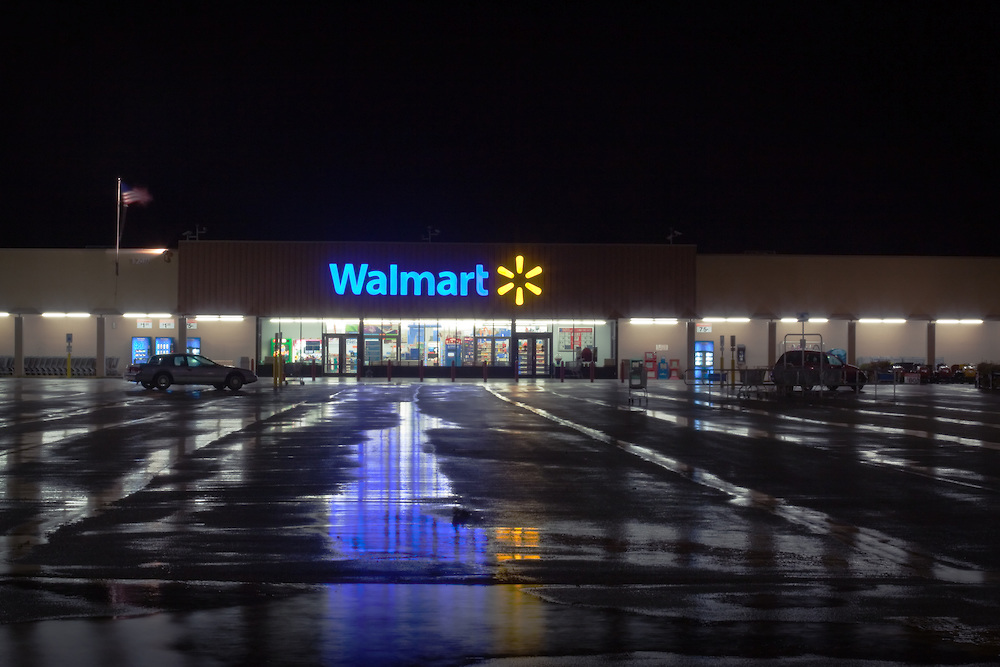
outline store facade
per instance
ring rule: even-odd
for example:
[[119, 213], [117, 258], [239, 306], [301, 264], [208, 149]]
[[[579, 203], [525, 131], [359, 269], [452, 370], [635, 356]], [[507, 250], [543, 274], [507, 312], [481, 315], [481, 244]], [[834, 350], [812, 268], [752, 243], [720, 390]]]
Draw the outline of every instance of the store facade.
[[[616, 377], [619, 363], [619, 322], [624, 318], [665, 313], [677, 318], [692, 313], [695, 301], [695, 249], [691, 246], [515, 244], [296, 243], [202, 242], [181, 245], [184, 258], [179, 278], [179, 302], [181, 311], [254, 316], [257, 323], [255, 354], [261, 373], [268, 374], [278, 356], [292, 373], [343, 376], [440, 376], [545, 377], [594, 371], [595, 377]], [[257, 267], [247, 271], [227, 271], [221, 267]]]
[[1000, 258], [697, 255], [694, 245], [649, 245], [378, 243], [275, 243], [228, 241], [183, 241], [177, 250], [151, 249], [12, 249], [0, 250], [0, 375], [117, 376], [127, 363], [160, 351], [197, 351], [219, 361], [250, 366], [266, 377], [280, 356], [293, 374], [344, 377], [448, 377], [544, 377], [587, 373], [579, 361], [587, 355], [597, 377], [617, 377], [625, 360], [643, 359], [652, 379], [692, 377], [708, 369], [770, 367], [783, 350], [806, 345], [842, 349], [853, 364], [879, 360], [958, 364], [1000, 361], [1000, 291], [995, 288]]

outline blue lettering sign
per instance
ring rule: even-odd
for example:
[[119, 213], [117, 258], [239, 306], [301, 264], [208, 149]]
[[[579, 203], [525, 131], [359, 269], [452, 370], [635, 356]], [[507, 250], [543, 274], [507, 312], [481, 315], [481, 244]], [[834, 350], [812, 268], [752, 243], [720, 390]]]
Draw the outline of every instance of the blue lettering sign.
[[482, 264], [475, 264], [475, 271], [464, 271], [458, 272], [446, 270], [440, 272], [400, 270], [397, 264], [390, 264], [387, 271], [370, 269], [368, 263], [363, 263], [357, 266], [352, 263], [341, 264], [331, 263], [330, 268], [335, 293], [339, 295], [353, 294], [359, 296], [363, 293], [374, 296], [471, 296], [473, 288], [476, 295], [483, 297], [490, 295], [486, 283], [489, 273]]

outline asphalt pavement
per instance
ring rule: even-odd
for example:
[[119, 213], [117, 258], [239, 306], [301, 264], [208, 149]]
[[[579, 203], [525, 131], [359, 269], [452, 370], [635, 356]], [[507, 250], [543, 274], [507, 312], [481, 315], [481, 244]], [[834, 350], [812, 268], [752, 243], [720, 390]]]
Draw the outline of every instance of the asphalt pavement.
[[149, 390], [114, 379], [3, 379], [0, 386], [0, 665], [616, 665], [995, 664], [1000, 658], [1000, 539], [993, 528], [1000, 505], [1000, 394], [965, 385], [904, 385], [777, 396], [655, 382], [644, 397], [613, 380], [458, 381], [296, 380], [276, 389], [267, 377], [236, 392], [190, 387]]

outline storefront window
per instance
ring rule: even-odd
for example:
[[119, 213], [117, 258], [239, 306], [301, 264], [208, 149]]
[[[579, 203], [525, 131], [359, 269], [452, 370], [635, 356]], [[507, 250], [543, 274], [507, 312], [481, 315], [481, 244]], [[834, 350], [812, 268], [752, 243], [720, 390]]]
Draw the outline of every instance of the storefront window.
[[548, 320], [517, 320], [517, 333], [551, 333], [552, 329], [552, 321]]
[[578, 364], [582, 361], [591, 361], [602, 366], [605, 360], [614, 357], [613, 326], [602, 320], [524, 320], [517, 323], [517, 333], [545, 334], [549, 332], [552, 336], [552, 360], [555, 365], [571, 365]]
[[323, 321], [323, 332], [329, 334], [357, 334], [359, 327], [359, 319], [327, 319]]
[[437, 320], [414, 320], [401, 322], [401, 333], [404, 338], [402, 344], [403, 360], [413, 363], [419, 363], [422, 359], [425, 365], [438, 365], [440, 352], [440, 329]]
[[[586, 360], [591, 361], [595, 360], [595, 355], [597, 351], [596, 338], [596, 327], [593, 323], [585, 324], [571, 321], [555, 323], [554, 349], [556, 362], [572, 363]], [[584, 350], [590, 351], [585, 354]]]
[[382, 365], [388, 362], [399, 363], [399, 342], [400, 322], [396, 320], [365, 320], [364, 324], [365, 344], [365, 364], [370, 365]]
[[475, 335], [474, 341], [477, 366], [485, 363], [489, 365], [504, 366], [510, 366], [510, 355], [509, 351], [511, 330], [511, 321], [507, 320], [494, 321], [490, 320], [475, 321], [474, 331]]
[[286, 363], [321, 363], [323, 358], [323, 339], [325, 335], [352, 333], [356, 335], [358, 330], [358, 320], [324, 320], [316, 318], [262, 318], [260, 322], [261, 340], [261, 348], [258, 361], [267, 364], [273, 363], [276, 352], [283, 357]]
[[475, 364], [475, 353], [474, 334], [475, 324], [473, 320], [448, 320], [440, 322], [441, 332], [444, 348], [441, 364], [447, 366], [469, 366]]

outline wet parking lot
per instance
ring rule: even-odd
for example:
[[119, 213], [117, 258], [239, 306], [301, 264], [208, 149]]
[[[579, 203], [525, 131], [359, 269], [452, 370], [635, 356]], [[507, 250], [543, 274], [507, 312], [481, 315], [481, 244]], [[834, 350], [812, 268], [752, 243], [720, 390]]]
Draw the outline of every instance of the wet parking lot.
[[629, 388], [617, 381], [449, 382], [308, 381], [275, 389], [267, 378], [238, 392], [179, 387], [160, 393], [116, 380], [0, 380], [0, 568], [0, 664], [295, 665], [858, 664], [990, 664], [1000, 660], [1000, 540], [995, 529], [1000, 499], [1000, 395], [963, 385], [899, 386], [757, 398], [666, 383], [650, 388], [648, 400], [630, 402]]

